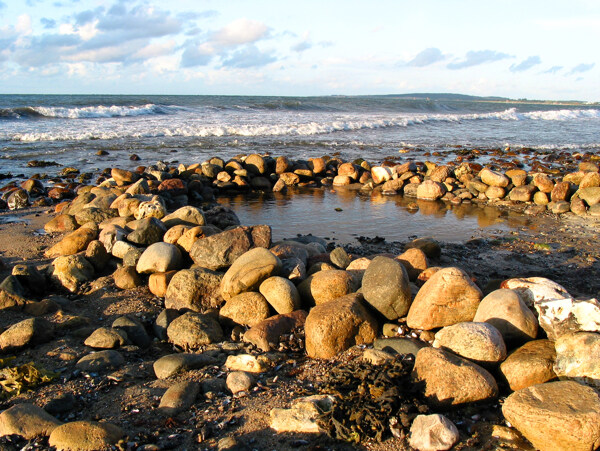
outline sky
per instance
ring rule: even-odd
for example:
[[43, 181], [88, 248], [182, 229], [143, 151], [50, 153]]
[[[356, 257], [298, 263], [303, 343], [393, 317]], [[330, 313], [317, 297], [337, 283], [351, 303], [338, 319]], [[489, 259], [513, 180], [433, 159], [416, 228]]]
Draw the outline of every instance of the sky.
[[396, 94], [422, 92], [443, 92], [528, 99], [600, 101], [600, 0], [369, 0], [169, 0], [0, 0], [0, 93], [65, 94], [160, 94], [275, 95], [294, 96]]

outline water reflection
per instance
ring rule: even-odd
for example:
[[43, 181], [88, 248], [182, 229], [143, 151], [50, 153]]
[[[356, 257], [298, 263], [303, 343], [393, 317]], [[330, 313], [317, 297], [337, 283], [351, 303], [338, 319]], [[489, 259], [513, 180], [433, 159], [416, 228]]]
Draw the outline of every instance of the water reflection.
[[389, 241], [403, 241], [412, 236], [432, 236], [444, 241], [465, 241], [476, 235], [483, 229], [492, 227], [501, 231], [529, 225], [530, 218], [514, 212], [503, 211], [496, 208], [469, 203], [453, 205], [439, 201], [435, 202], [414, 199], [396, 195], [383, 195], [378, 192], [364, 193], [353, 188], [335, 187], [331, 188], [297, 188], [284, 193], [262, 193], [236, 195], [220, 198], [219, 202], [232, 208], [237, 214], [244, 225], [267, 224], [272, 227], [274, 240], [309, 233], [319, 236], [336, 239], [341, 242], [355, 242], [357, 236], [383, 236]]

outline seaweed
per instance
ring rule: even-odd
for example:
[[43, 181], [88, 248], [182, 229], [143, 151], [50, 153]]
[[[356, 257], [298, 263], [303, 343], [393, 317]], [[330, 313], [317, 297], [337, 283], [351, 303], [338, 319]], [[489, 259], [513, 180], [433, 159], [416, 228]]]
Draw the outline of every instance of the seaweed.
[[400, 438], [406, 436], [412, 419], [417, 415], [428, 411], [421, 394], [421, 387], [411, 381], [410, 377], [414, 362], [414, 356], [399, 356], [398, 358], [376, 366], [363, 361], [349, 364], [332, 370], [328, 381], [319, 386], [319, 392], [333, 395], [337, 399], [330, 411], [323, 413], [319, 420], [319, 424], [333, 438], [355, 443], [367, 440], [381, 441], [391, 434]]
[[16, 366], [8, 366], [16, 357], [0, 358], [0, 386], [2, 390], [0, 392], [0, 399], [9, 397], [14, 395], [18, 395], [26, 391], [31, 390], [41, 385], [49, 382], [58, 377], [58, 374], [48, 370], [32, 362]]

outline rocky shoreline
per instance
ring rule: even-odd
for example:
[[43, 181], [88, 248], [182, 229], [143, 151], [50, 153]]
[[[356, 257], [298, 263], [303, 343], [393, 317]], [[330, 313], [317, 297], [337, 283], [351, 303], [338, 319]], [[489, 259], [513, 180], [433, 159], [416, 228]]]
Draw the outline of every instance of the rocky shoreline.
[[[595, 449], [600, 443], [597, 352], [600, 304], [592, 298], [599, 288], [595, 217], [600, 204], [598, 166], [587, 157], [574, 172], [533, 173], [513, 168], [504, 172], [464, 162], [459, 165], [346, 163], [324, 158], [303, 162], [252, 155], [227, 162], [214, 158], [206, 163], [175, 167], [159, 164], [133, 172], [114, 168], [93, 185], [58, 183], [49, 188], [34, 178], [5, 190], [6, 205], [27, 221], [0, 227], [2, 259], [0, 294], [0, 379], [3, 389], [0, 407], [0, 445], [6, 449], [177, 449], [497, 449]], [[235, 190], [278, 190], [296, 186], [342, 186], [359, 184], [361, 192], [377, 190], [453, 203], [484, 202], [533, 214], [549, 211], [561, 216], [539, 216], [539, 230], [449, 244], [428, 237], [400, 244], [370, 240], [342, 247], [315, 236], [295, 236], [273, 244], [269, 225], [243, 226], [234, 212], [213, 202], [220, 192]], [[42, 212], [53, 203], [51, 219]]]

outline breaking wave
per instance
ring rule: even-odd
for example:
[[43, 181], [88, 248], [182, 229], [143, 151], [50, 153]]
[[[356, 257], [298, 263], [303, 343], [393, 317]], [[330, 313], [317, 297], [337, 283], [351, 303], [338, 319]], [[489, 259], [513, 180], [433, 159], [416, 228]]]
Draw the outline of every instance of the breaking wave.
[[61, 118], [72, 119], [95, 118], [105, 118], [168, 114], [177, 108], [150, 104], [139, 106], [116, 106], [118, 105], [106, 106], [101, 105], [81, 107], [50, 107], [40, 106], [32, 107], [0, 108], [0, 118], [11, 119], [34, 118]]

